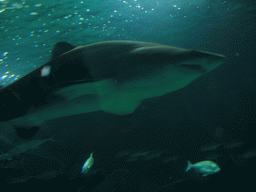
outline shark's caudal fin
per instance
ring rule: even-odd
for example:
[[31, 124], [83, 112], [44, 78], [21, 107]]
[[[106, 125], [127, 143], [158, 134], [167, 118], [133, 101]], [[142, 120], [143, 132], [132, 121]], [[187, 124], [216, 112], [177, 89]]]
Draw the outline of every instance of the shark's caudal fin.
[[52, 51], [52, 56], [51, 60], [63, 54], [64, 53], [69, 51], [75, 48], [77, 46], [74, 46], [68, 43], [64, 42], [58, 42], [54, 47], [54, 49]]

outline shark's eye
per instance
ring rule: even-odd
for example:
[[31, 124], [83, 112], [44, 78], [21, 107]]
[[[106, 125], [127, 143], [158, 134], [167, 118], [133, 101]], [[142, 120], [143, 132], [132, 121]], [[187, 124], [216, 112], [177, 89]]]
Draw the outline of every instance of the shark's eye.
[[182, 64], [178, 66], [181, 66], [188, 69], [195, 70], [202, 70], [202, 67], [199, 65], [183, 64]]

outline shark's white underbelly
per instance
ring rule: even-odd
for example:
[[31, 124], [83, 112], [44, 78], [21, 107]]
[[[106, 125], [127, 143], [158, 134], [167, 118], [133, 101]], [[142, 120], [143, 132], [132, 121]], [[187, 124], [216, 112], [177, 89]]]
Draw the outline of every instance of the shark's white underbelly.
[[32, 110], [26, 115], [11, 121], [14, 124], [28, 126], [38, 126], [46, 121], [63, 117], [99, 111], [103, 111], [118, 115], [126, 115], [134, 112], [143, 100], [155, 97], [159, 97], [187, 86], [192, 81], [200, 76], [202, 74], [186, 74], [186, 72], [181, 73], [176, 67], [169, 67], [149, 76], [130, 79], [127, 81], [119, 82], [115, 79], [107, 79], [91, 83], [79, 84], [64, 88], [55, 93], [65, 99]]

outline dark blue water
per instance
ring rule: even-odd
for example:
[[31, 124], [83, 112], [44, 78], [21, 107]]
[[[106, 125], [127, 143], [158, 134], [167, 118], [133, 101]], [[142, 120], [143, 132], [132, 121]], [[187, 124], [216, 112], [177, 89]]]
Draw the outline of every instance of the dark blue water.
[[[255, 18], [256, 5], [254, 1], [214, 1], [208, 0], [160, 1], [136, 0], [131, 1], [109, 0], [64, 1], [10, 0], [10, 2], [0, 1], [1, 42], [0, 47], [0, 84], [6, 86], [49, 61], [51, 57], [51, 51], [57, 42], [67, 42], [76, 46], [110, 40], [131, 40], [152, 42], [191, 49], [197, 49], [226, 55], [228, 59], [226, 63], [195, 81], [187, 87], [158, 98], [152, 98], [142, 103], [134, 113], [126, 116], [118, 116], [101, 112], [96, 112], [59, 119], [45, 123], [31, 140], [51, 138], [54, 134], [56, 142], [48, 141], [38, 147], [16, 156], [11, 160], [2, 161], [1, 178], [12, 191], [19, 189], [32, 190], [43, 188], [52, 191], [69, 189], [73, 191], [140, 191], [159, 191], [184, 190], [189, 186], [196, 190], [208, 190], [207, 186], [219, 190], [220, 186], [231, 187], [244, 186], [245, 177], [255, 170], [256, 143], [254, 137], [256, 111], [255, 92]], [[212, 160], [222, 168], [219, 173], [204, 178], [192, 173], [185, 173], [188, 159], [193, 163], [205, 160]], [[2, 154], [26, 141], [15, 138], [14, 130], [0, 132], [1, 150]], [[80, 168], [93, 151], [95, 163], [86, 177], [80, 174]], [[246, 178], [248, 183], [246, 185], [250, 184], [250, 178]]]

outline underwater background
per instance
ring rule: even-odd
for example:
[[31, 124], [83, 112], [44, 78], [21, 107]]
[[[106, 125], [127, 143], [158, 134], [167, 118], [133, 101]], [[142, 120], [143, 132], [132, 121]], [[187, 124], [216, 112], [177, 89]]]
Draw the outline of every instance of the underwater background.
[[[23, 140], [17, 139], [13, 128], [1, 123], [0, 136], [0, 152], [3, 154], [27, 141], [46, 140], [34, 149], [30, 149], [10, 159], [0, 161], [1, 165], [0, 174], [1, 182], [9, 191], [20, 190], [33, 191], [37, 190], [94, 191], [150, 191], [219, 190], [227, 187], [231, 190], [239, 187], [248, 188], [254, 184], [254, 178], [250, 176], [255, 172], [256, 143], [255, 139], [256, 117], [255, 84], [256, 52], [255, 35], [256, 5], [255, 1], [191, 0], [160, 0], [156, 1], [144, 0], [78, 0], [0, 0], [0, 85], [6, 86], [48, 62], [51, 57], [51, 51], [57, 42], [67, 42], [76, 46], [111, 40], [130, 40], [151, 42], [191, 49], [202, 50], [227, 55], [227, 62], [181, 89], [158, 98], [149, 99], [143, 102], [133, 114], [121, 116], [100, 112], [95, 112], [58, 119], [44, 123], [35, 136]], [[194, 163], [206, 160], [211, 160], [218, 164], [222, 171], [213, 175], [202, 177], [192, 172], [185, 172], [188, 160]], [[93, 151], [94, 165], [86, 175], [81, 174], [81, 167]]]

